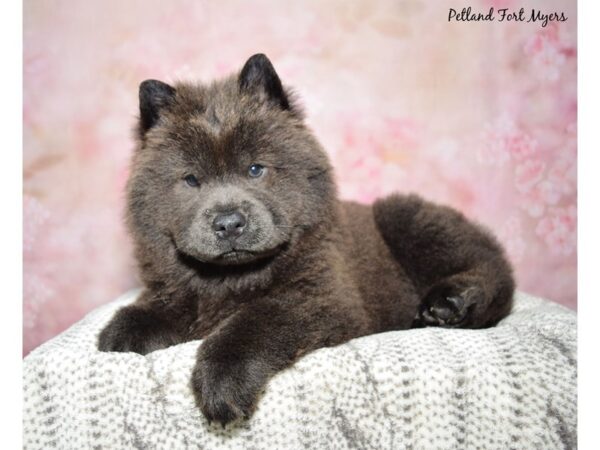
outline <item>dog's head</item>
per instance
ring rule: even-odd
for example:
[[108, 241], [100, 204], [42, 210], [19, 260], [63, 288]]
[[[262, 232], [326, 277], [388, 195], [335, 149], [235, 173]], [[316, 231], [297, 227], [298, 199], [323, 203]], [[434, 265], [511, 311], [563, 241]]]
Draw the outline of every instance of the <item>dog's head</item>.
[[156, 80], [146, 80], [140, 86], [140, 118], [138, 127], [139, 147], [136, 151], [129, 183], [129, 224], [135, 236], [144, 241], [144, 245], [153, 246], [152, 239], [167, 237], [178, 252], [199, 262], [218, 265], [238, 265], [267, 259], [294, 245], [303, 233], [331, 217], [335, 190], [327, 157], [304, 123], [303, 118], [266, 56], [258, 54], [248, 60], [239, 74], [208, 85], [176, 84], [172, 86]]

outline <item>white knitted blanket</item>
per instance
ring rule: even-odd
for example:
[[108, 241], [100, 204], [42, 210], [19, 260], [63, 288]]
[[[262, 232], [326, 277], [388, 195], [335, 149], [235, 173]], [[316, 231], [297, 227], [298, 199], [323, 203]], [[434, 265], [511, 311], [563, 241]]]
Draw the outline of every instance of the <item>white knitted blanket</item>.
[[138, 292], [132, 292], [96, 310], [62, 334], [33, 351], [24, 361], [24, 444], [26, 449], [189, 449], [427, 449], [576, 449], [576, 313], [556, 304], [519, 293], [512, 314], [494, 328], [483, 330], [420, 329], [390, 332], [359, 338], [334, 348], [321, 349], [309, 354], [271, 380], [254, 416], [247, 422], [223, 429], [217, 424], [209, 426], [194, 404], [189, 381], [199, 341], [186, 343], [143, 356], [131, 353], [99, 353], [95, 338], [118, 308], [134, 300]]

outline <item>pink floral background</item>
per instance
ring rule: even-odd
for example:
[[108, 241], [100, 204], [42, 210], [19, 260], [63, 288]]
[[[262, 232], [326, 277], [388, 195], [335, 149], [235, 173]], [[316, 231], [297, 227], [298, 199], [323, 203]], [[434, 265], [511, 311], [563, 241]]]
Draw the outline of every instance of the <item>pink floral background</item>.
[[[572, 0], [435, 2], [423, 0], [387, 1], [160, 1], [107, 0], [86, 2], [29, 0], [24, 2], [24, 354], [61, 331], [92, 309], [137, 285], [135, 266], [123, 222], [123, 190], [133, 147], [132, 129], [137, 111], [137, 85], [146, 78], [210, 80], [239, 69], [249, 55], [262, 51], [271, 58], [284, 82], [295, 87], [307, 111], [308, 122], [332, 157], [343, 197], [366, 202], [395, 190], [416, 191], [431, 199], [452, 205], [494, 230], [506, 246], [516, 270], [519, 288], [575, 308], [577, 296], [576, 271], [576, 141], [576, 2]], [[564, 12], [569, 20], [542, 27], [539, 23], [447, 22], [448, 8], [467, 6], [484, 13], [491, 7]]]

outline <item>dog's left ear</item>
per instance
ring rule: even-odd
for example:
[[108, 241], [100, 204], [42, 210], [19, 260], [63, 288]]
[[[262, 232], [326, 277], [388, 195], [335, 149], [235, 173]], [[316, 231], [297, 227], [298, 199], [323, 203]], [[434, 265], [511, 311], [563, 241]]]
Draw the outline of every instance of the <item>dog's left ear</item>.
[[162, 110], [168, 106], [174, 97], [176, 89], [165, 83], [157, 80], [146, 80], [141, 83], [139, 89], [140, 128], [142, 134], [146, 132], [155, 125], [159, 118]]
[[239, 86], [241, 91], [253, 92], [257, 93], [285, 110], [290, 110], [290, 103], [280, 80], [270, 60], [263, 54], [255, 54], [246, 62], [239, 76]]

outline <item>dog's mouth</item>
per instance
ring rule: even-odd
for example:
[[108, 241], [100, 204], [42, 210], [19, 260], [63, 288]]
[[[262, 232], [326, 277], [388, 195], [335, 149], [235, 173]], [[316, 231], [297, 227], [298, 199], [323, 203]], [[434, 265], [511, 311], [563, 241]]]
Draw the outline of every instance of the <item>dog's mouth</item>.
[[178, 250], [179, 260], [195, 271], [205, 279], [223, 279], [224, 276], [237, 278], [263, 271], [269, 267], [277, 257], [285, 248], [270, 250], [272, 251], [257, 253], [244, 250], [231, 250], [223, 253], [216, 257], [209, 259], [203, 258], [201, 259]]
[[258, 265], [262, 266], [267, 265], [288, 247], [288, 242], [283, 243], [268, 249], [259, 251], [240, 248], [236, 248], [232, 246], [228, 249], [216, 255], [207, 255], [194, 252], [190, 252], [175, 246], [181, 260], [189, 266], [206, 268], [213, 265], [215, 268], [229, 266], [236, 267], [242, 271], [246, 266], [249, 270], [254, 266]]
[[242, 265], [251, 262], [259, 261], [273, 257], [281, 251], [281, 245], [268, 250], [259, 252], [245, 249], [239, 249], [233, 248], [230, 250], [222, 253], [206, 262], [221, 265]]
[[184, 240], [178, 243], [173, 233], [168, 233], [170, 240], [182, 262], [191, 267], [205, 269], [212, 272], [211, 266], [216, 271], [222, 271], [227, 267], [236, 272], [250, 270], [256, 266], [267, 266], [280, 255], [288, 250], [295, 240], [297, 233], [281, 234], [272, 238], [267, 242], [257, 245], [254, 241], [250, 247], [244, 242], [231, 241], [219, 243], [218, 248], [214, 246], [203, 247], [195, 245], [190, 245]]

